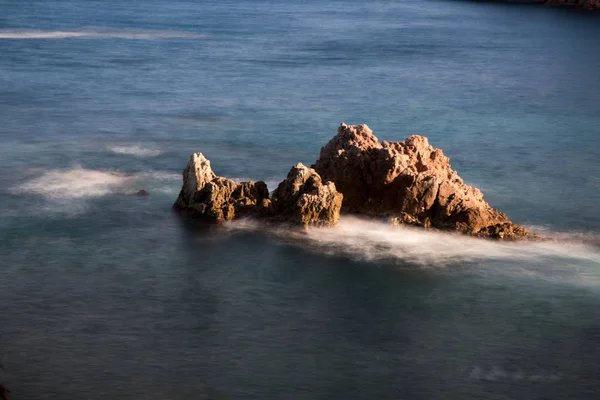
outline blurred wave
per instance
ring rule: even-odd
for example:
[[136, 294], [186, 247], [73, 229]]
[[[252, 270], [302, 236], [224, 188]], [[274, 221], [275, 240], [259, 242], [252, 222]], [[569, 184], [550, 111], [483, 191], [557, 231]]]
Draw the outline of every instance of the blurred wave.
[[131, 176], [116, 172], [110, 172], [77, 168], [67, 170], [50, 170], [42, 173], [41, 175], [13, 188], [11, 192], [17, 194], [31, 194], [40, 195], [48, 199], [61, 199], [82, 198], [103, 196], [116, 191], [127, 182], [131, 180]]
[[[384, 222], [348, 216], [343, 216], [336, 227], [326, 228], [311, 227], [304, 230], [285, 227], [279, 227], [269, 230], [279, 237], [308, 249], [332, 255], [340, 255], [363, 261], [397, 261], [435, 268], [457, 263], [474, 262], [485, 260], [528, 261], [536, 261], [554, 259], [586, 261], [596, 264], [600, 267], [600, 246], [595, 246], [588, 242], [576, 240], [554, 240], [510, 242], [503, 242], [473, 238], [458, 234], [407, 227], [396, 227]], [[231, 230], [264, 230], [264, 226], [250, 220], [243, 220], [230, 223], [225, 227]], [[596, 243], [600, 244], [599, 238], [595, 237]]]
[[159, 151], [161, 150], [145, 148], [138, 145], [121, 145], [117, 146], [109, 146], [108, 148], [111, 152], [119, 154], [130, 155], [141, 157], [154, 157], [159, 155], [163, 152]]
[[[143, 188], [151, 192], [167, 193], [171, 195], [175, 194], [179, 188], [181, 178], [179, 174], [170, 173], [165, 171], [148, 171], [132, 173], [125, 173], [117, 171], [104, 171], [75, 167], [75, 168], [60, 170], [56, 169], [50, 170], [41, 170], [33, 177], [20, 184], [9, 189], [9, 193], [16, 195], [34, 195], [42, 198], [48, 202], [58, 204], [57, 211], [63, 210], [62, 204], [75, 204], [79, 206], [86, 200], [109, 195], [124, 194], [132, 194]], [[80, 211], [84, 209], [80, 207], [76, 208]]]
[[124, 39], [199, 39], [204, 37], [204, 35], [192, 32], [172, 31], [133, 30], [133, 29], [86, 29], [74, 31], [53, 31], [31, 30], [0, 30], [0, 39], [53, 39], [76, 38], [101, 39], [111, 39], [115, 38]]

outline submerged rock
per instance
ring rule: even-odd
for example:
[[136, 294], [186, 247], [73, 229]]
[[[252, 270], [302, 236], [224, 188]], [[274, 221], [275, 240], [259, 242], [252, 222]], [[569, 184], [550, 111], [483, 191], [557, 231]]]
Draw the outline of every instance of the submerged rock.
[[299, 164], [292, 168], [286, 179], [276, 188], [271, 201], [267, 185], [263, 182], [237, 182], [227, 178], [216, 176], [212, 170], [209, 161], [200, 153], [194, 153], [183, 172], [183, 186], [174, 207], [187, 213], [205, 218], [210, 221], [219, 223], [242, 217], [252, 216], [307, 225], [333, 225], [338, 221], [343, 196], [336, 191], [334, 184], [330, 182], [323, 184], [319, 175], [314, 170]]
[[278, 218], [305, 225], [333, 225], [338, 222], [342, 203], [343, 195], [337, 191], [334, 182], [323, 183], [320, 176], [314, 169], [307, 167], [299, 163], [289, 171], [286, 179], [280, 183], [272, 195], [273, 215]]
[[481, 191], [466, 184], [451, 167], [448, 159], [441, 150], [430, 146], [426, 137], [413, 135], [401, 142], [379, 142], [367, 125], [353, 126], [341, 124], [335, 137], [321, 150], [320, 157], [313, 167], [323, 180], [331, 180], [343, 195], [342, 212], [391, 218], [394, 223], [453, 230], [472, 235], [502, 239], [514, 239], [531, 235], [527, 230], [511, 222], [503, 213], [490, 207], [484, 200]]
[[213, 222], [223, 222], [246, 216], [264, 214], [270, 206], [267, 185], [263, 182], [237, 182], [227, 178], [216, 176], [212, 170], [208, 159], [201, 153], [195, 153], [191, 157], [183, 173], [183, 186], [173, 207], [187, 213], [202, 217]]

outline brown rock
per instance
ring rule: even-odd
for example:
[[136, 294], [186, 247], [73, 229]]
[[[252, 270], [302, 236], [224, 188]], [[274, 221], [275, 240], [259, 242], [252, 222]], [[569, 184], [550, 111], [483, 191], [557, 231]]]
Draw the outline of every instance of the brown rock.
[[511, 223], [504, 214], [490, 207], [483, 199], [483, 195], [478, 189], [466, 185], [449, 164], [449, 160], [441, 150], [430, 146], [426, 137], [414, 135], [401, 142], [379, 142], [367, 125], [351, 126], [342, 123], [336, 136], [321, 150], [320, 158], [312, 167], [321, 175], [322, 179], [334, 182], [338, 190], [344, 195], [342, 211], [373, 216], [392, 218], [394, 222], [448, 230], [454, 230], [471, 235], [504, 239], [513, 239], [531, 235], [525, 229]]
[[210, 167], [210, 161], [205, 158], [202, 153], [195, 153], [191, 157], [183, 173], [183, 186], [178, 198], [174, 204], [174, 208], [199, 216], [214, 222], [223, 222], [246, 216], [264, 214], [270, 206], [267, 185], [263, 182], [238, 182], [222, 177], [216, 176]]
[[287, 220], [304, 225], [333, 225], [338, 222], [342, 203], [343, 195], [337, 191], [334, 182], [328, 182], [323, 184], [321, 178], [314, 169], [307, 167], [299, 163], [289, 171], [286, 179], [279, 184], [272, 196], [273, 214], [276, 218]]
[[273, 195], [273, 200], [269, 200], [269, 193], [265, 182], [236, 182], [227, 178], [216, 176], [211, 169], [210, 162], [200, 153], [194, 153], [183, 172], [183, 187], [173, 207], [187, 213], [202, 217], [207, 220], [218, 223], [248, 216], [267, 217], [272, 219], [306, 225], [333, 225], [338, 221], [343, 197], [341, 193], [337, 192], [332, 182], [322, 183], [320, 176], [314, 170], [299, 164], [291, 169], [286, 179], [280, 183]]
[[203, 153], [193, 153], [183, 172], [183, 185], [177, 200], [174, 206], [180, 209], [185, 209], [194, 203], [194, 197], [207, 183], [212, 181], [216, 176], [212, 170], [210, 165], [210, 161], [204, 157]]

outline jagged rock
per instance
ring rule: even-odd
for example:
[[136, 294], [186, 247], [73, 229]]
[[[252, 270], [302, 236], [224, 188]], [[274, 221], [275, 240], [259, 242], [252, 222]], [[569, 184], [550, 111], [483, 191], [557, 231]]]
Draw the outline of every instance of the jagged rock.
[[504, 239], [513, 239], [530, 235], [527, 230], [509, 221], [506, 215], [490, 207], [483, 199], [483, 195], [478, 189], [466, 185], [451, 167], [448, 159], [441, 150], [430, 146], [426, 137], [414, 135], [401, 142], [379, 142], [367, 125], [351, 126], [342, 123], [336, 135], [321, 151], [319, 160], [312, 166], [323, 179], [334, 182], [337, 188], [344, 196], [342, 207], [344, 212], [391, 218], [396, 223], [409, 224], [448, 230], [454, 230], [471, 235]]
[[216, 176], [212, 170], [208, 159], [201, 153], [195, 153], [191, 157], [183, 173], [183, 185], [178, 198], [174, 204], [174, 208], [199, 216], [214, 222], [222, 222], [231, 220], [236, 218], [267, 213], [270, 206], [270, 202], [267, 187], [264, 182], [238, 182], [222, 177]]
[[321, 178], [315, 170], [299, 163], [289, 171], [286, 179], [279, 184], [272, 196], [273, 214], [276, 218], [284, 219], [304, 225], [335, 225], [339, 219], [343, 195], [337, 191], [334, 182], [323, 183]]
[[194, 197], [206, 184], [216, 178], [216, 176], [212, 170], [210, 165], [210, 161], [204, 157], [203, 153], [193, 153], [183, 172], [183, 185], [175, 205], [176, 208], [185, 209], [194, 203]]
[[287, 177], [274, 192], [272, 202], [265, 182], [237, 182], [227, 178], [216, 176], [211, 169], [210, 162], [200, 153], [194, 153], [183, 172], [183, 186], [174, 207], [187, 213], [202, 217], [210, 221], [218, 223], [248, 216], [265, 217], [281, 221], [286, 221], [304, 225], [333, 225], [338, 221], [343, 196], [335, 190], [335, 185], [330, 182], [323, 184], [319, 175], [314, 170], [299, 164], [292, 168]]

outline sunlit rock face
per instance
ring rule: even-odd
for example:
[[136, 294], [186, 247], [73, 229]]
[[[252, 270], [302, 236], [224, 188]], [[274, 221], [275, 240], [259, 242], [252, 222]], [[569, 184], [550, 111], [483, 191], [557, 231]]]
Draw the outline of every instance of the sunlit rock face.
[[441, 150], [431, 146], [425, 136], [413, 135], [401, 142], [380, 142], [367, 125], [351, 125], [341, 124], [336, 135], [321, 149], [319, 160], [310, 168], [298, 162], [271, 195], [265, 182], [239, 182], [215, 175], [208, 160], [201, 152], [192, 155], [183, 173], [183, 186], [174, 207], [186, 213], [201, 217], [212, 222], [219, 223], [245, 217], [254, 217], [302, 225], [330, 226], [338, 223], [340, 212], [387, 218], [394, 224], [405, 224], [454, 231], [475, 236], [510, 240], [532, 236], [527, 230], [511, 222], [505, 214], [489, 206], [480, 190], [464, 183]]
[[323, 183], [318, 173], [313, 169], [299, 163], [289, 171], [285, 180], [280, 183], [272, 195], [273, 214], [280, 218], [305, 225], [333, 225], [338, 222], [343, 199], [343, 195], [337, 191], [334, 182]]
[[210, 161], [201, 153], [195, 153], [191, 157], [183, 173], [183, 185], [178, 198], [175, 203], [174, 207], [187, 213], [204, 218], [209, 221], [220, 223], [238, 218], [267, 213], [270, 205], [268, 190], [265, 182], [237, 182], [227, 178], [216, 176], [211, 168]]
[[262, 181], [237, 182], [227, 178], [216, 176], [211, 168], [210, 163], [202, 153], [195, 153], [191, 157], [183, 173], [183, 186], [173, 207], [186, 213], [200, 217], [211, 222], [220, 223], [243, 217], [257, 217], [303, 225], [333, 225], [338, 222], [343, 197], [336, 189], [332, 182], [322, 183], [320, 176], [313, 170], [299, 163], [291, 169], [286, 179], [280, 183], [270, 200], [267, 185]]
[[380, 142], [367, 125], [351, 125], [341, 124], [335, 137], [323, 148], [316, 163], [312, 166], [324, 181], [332, 181], [343, 195], [342, 212], [389, 218], [396, 224], [407, 224], [456, 231], [471, 235], [502, 239], [514, 239], [531, 235], [527, 230], [511, 222], [506, 215], [488, 205], [479, 189], [466, 185], [450, 165], [449, 160], [442, 151], [431, 146], [426, 137], [413, 135], [401, 142]]

